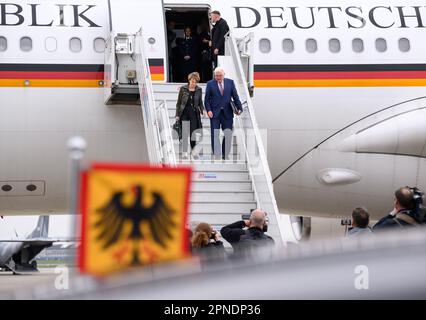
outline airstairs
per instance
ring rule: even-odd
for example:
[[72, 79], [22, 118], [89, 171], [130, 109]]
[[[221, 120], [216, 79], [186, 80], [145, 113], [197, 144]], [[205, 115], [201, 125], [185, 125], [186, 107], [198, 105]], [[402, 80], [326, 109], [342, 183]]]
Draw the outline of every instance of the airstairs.
[[[183, 159], [182, 154], [182, 145], [171, 128], [175, 120], [176, 101], [181, 84], [171, 83], [155, 83], [151, 82], [148, 60], [144, 54], [142, 30], [130, 38], [133, 45], [138, 87], [145, 128], [149, 158], [152, 164], [175, 166], [181, 164], [193, 166], [192, 189], [190, 199], [190, 221], [194, 224], [198, 222], [207, 222], [211, 224], [218, 230], [225, 225], [242, 219], [242, 215], [248, 215], [254, 208], [261, 208], [268, 213], [269, 225], [268, 234], [274, 238], [277, 244], [285, 244], [285, 236], [272, 187], [272, 180], [259, 130], [256, 121], [252, 103], [242, 65], [237, 42], [232, 36], [227, 37], [226, 44], [227, 51], [225, 57], [220, 57], [219, 64], [224, 66], [227, 77], [235, 81], [240, 99], [243, 103], [243, 114], [234, 119], [234, 129], [231, 152], [229, 160], [212, 160], [211, 155], [210, 130], [210, 122], [209, 118], [203, 118], [203, 135], [197, 146], [200, 150], [198, 159]], [[111, 95], [105, 98], [106, 103], [120, 102], [120, 98], [124, 92], [130, 92], [128, 87], [115, 89], [120, 95]], [[113, 46], [118, 41], [109, 41], [109, 45]], [[110, 81], [107, 74], [105, 81]], [[201, 85], [203, 89], [203, 97], [205, 85]]]

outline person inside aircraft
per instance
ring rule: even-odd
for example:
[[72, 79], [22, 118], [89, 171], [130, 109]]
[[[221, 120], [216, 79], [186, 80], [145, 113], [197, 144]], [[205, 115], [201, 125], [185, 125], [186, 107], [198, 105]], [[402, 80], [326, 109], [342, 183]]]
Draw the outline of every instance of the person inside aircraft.
[[414, 194], [411, 188], [407, 187], [402, 187], [395, 191], [394, 203], [394, 207], [393, 211], [386, 216], [379, 220], [373, 227], [373, 231], [378, 231], [392, 229], [397, 229], [402, 228], [419, 226], [422, 222], [420, 218], [417, 214], [414, 209], [415, 204], [414, 201]]
[[167, 35], [168, 49], [168, 53], [170, 64], [169, 76], [173, 76], [173, 66], [174, 68], [176, 62], [175, 59], [175, 54], [174, 54], [176, 46], [176, 41], [177, 35], [175, 31], [174, 31], [176, 24], [177, 23], [173, 20], [169, 20], [167, 24]]
[[184, 38], [178, 37], [175, 40], [176, 45], [172, 50], [172, 62], [173, 60], [172, 72], [173, 80], [177, 82], [185, 82], [184, 76], [181, 73], [181, 68], [179, 65], [179, 63], [183, 58], [180, 51], [180, 46], [182, 45], [183, 39]]
[[212, 39], [210, 45], [212, 51], [214, 66], [216, 68], [218, 63], [217, 59], [218, 55], [225, 55], [225, 35], [229, 32], [229, 27], [226, 21], [221, 16], [219, 11], [216, 10], [211, 12], [211, 21], [214, 26], [212, 30]]
[[199, 53], [200, 51], [197, 39], [193, 37], [192, 30], [190, 27], [185, 27], [184, 32], [184, 37], [179, 47], [180, 54], [181, 58], [180, 62], [181, 70], [181, 74], [184, 78], [188, 76], [191, 72], [196, 72], [198, 61]]
[[191, 152], [191, 157], [195, 159], [198, 158], [195, 147], [197, 138], [195, 134], [202, 131], [202, 124], [201, 117], [204, 113], [204, 106], [202, 98], [202, 89], [197, 85], [200, 80], [199, 73], [193, 72], [188, 75], [188, 84], [181, 87], [180, 89], [176, 106], [176, 120], [182, 122], [182, 140], [183, 158], [186, 159], [189, 157], [188, 152], [188, 138], [190, 138]]
[[200, 26], [201, 33], [200, 31], [199, 37], [201, 41], [200, 45], [201, 49], [201, 55], [200, 59], [201, 65], [200, 64], [201, 78], [201, 82], [206, 82], [212, 79], [212, 57], [211, 53], [210, 44], [211, 39], [208, 21], [204, 21]]
[[358, 237], [366, 235], [370, 235], [373, 233], [372, 232], [368, 225], [369, 225], [369, 215], [368, 210], [362, 207], [358, 207], [353, 210], [352, 215], [352, 227], [349, 231], [348, 233], [348, 237], [352, 238], [353, 237]]

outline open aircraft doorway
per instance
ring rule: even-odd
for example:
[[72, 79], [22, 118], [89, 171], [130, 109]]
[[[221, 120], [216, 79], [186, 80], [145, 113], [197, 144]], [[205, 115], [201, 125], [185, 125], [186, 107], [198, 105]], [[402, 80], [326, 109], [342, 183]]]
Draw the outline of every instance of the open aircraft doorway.
[[[208, 42], [211, 38], [210, 11], [210, 7], [206, 5], [196, 5], [186, 6], [180, 5], [176, 6], [170, 5], [165, 5], [165, 16], [167, 28], [168, 60], [168, 81], [180, 83], [187, 82], [187, 75], [192, 72], [196, 71], [200, 73], [201, 81], [204, 83], [212, 79], [212, 64], [211, 53]], [[190, 58], [185, 59], [188, 55]]]

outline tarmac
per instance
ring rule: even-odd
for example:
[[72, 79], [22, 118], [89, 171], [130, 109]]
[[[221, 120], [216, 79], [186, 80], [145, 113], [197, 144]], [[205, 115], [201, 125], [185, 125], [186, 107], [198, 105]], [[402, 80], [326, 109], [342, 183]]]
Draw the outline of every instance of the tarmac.
[[18, 299], [22, 298], [25, 299], [26, 297], [21, 295], [26, 292], [28, 288], [33, 288], [41, 285], [45, 288], [49, 288], [53, 291], [58, 285], [61, 285], [62, 281], [60, 278], [61, 274], [60, 275], [61, 270], [53, 268], [40, 268], [39, 272], [26, 274], [18, 274], [14, 275], [12, 272], [6, 271], [0, 271], [0, 300], [5, 299]]

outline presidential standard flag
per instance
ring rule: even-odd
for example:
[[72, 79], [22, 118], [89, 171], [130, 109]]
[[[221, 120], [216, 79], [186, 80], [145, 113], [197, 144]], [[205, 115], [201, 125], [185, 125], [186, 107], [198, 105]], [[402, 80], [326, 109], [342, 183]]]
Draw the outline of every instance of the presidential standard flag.
[[188, 236], [186, 232], [187, 215], [191, 176], [191, 168], [183, 167], [174, 168], [164, 167], [153, 167], [140, 165], [102, 164], [94, 164], [92, 168], [82, 174], [80, 196], [80, 210], [82, 214], [82, 224], [81, 228], [82, 240], [79, 255], [79, 265], [82, 272], [98, 275], [102, 275], [136, 266], [180, 259], [189, 254]]

